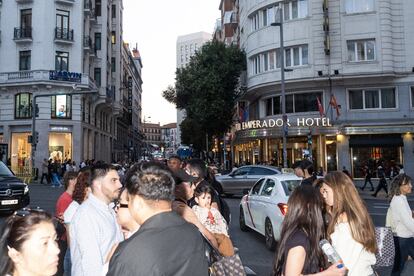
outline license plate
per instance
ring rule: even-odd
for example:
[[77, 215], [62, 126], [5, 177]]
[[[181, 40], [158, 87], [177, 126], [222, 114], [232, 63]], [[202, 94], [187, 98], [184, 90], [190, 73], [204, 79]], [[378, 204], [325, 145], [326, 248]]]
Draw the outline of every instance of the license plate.
[[2, 200], [1, 203], [3, 205], [9, 205], [18, 204], [18, 200], [16, 199], [14, 200]]

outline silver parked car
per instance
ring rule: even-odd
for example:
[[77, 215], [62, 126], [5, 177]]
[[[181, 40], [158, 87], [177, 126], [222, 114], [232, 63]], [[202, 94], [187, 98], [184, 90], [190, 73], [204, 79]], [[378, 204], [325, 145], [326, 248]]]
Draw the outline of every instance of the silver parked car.
[[249, 189], [261, 178], [265, 177], [270, 175], [281, 174], [281, 172], [278, 168], [270, 166], [256, 165], [247, 165], [239, 168], [226, 175], [216, 176], [216, 180], [220, 183], [223, 189], [223, 193], [227, 195], [242, 194], [244, 190]]

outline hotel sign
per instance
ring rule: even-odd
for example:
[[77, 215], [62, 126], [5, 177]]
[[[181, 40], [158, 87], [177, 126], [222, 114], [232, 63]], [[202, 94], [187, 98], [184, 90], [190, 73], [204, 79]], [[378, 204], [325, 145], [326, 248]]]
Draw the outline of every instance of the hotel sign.
[[[277, 119], [257, 120], [253, 120], [236, 124], [236, 130], [258, 129], [263, 128], [276, 128], [283, 127], [283, 118]], [[288, 118], [286, 123], [288, 127], [332, 127], [331, 123], [329, 118], [322, 118], [319, 117], [315, 118], [298, 118], [292, 121]]]
[[56, 71], [51, 70], [50, 72], [49, 70], [49, 79], [52, 80], [65, 81], [76, 82], [80, 83], [81, 81], [82, 75], [81, 73], [64, 71]]

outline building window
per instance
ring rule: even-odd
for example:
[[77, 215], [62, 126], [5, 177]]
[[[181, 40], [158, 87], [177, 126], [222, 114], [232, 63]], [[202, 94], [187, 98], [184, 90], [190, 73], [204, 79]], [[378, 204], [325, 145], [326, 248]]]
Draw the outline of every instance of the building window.
[[252, 31], [258, 30], [260, 27], [260, 22], [259, 13], [256, 12], [251, 18], [251, 25]]
[[20, 51], [19, 54], [19, 69], [20, 71], [25, 70], [30, 70], [31, 68], [31, 51]]
[[411, 107], [414, 108], [414, 86], [412, 87], [411, 88]]
[[374, 10], [374, 0], [345, 0], [345, 7], [346, 13], [357, 13], [370, 12]]
[[371, 39], [373, 40], [365, 40], [349, 41], [347, 42], [348, 56], [348, 61], [352, 62], [371, 61], [375, 60], [375, 40]]
[[16, 119], [20, 119], [31, 118], [32, 116], [32, 94], [28, 93], [20, 93], [15, 96], [15, 117]]
[[69, 60], [69, 54], [68, 52], [64, 52], [56, 51], [55, 62], [55, 70], [60, 71], [69, 71], [69, 66], [68, 68]]
[[101, 33], [98, 32], [94, 34], [95, 38], [95, 50], [101, 50]]
[[111, 33], [111, 40], [112, 44], [116, 44], [116, 33], [117, 32], [113, 31]]
[[99, 88], [101, 85], [101, 68], [94, 68], [94, 77], [95, 83]]
[[[311, 93], [298, 93], [286, 95], [286, 113], [314, 112], [319, 111], [318, 106], [317, 99], [319, 98], [320, 101], [323, 102], [322, 100], [323, 92], [313, 92]], [[281, 104], [281, 96], [276, 96], [266, 100], [266, 116], [280, 115], [282, 113]]]
[[71, 95], [59, 95], [55, 96], [51, 96], [51, 117], [54, 118], [59, 118], [70, 119], [71, 117]]
[[112, 19], [116, 18], [116, 5], [112, 5], [111, 13], [112, 17], [111, 15]]
[[102, 5], [101, 0], [95, 0], [95, 12], [96, 16], [101, 16], [101, 9]]
[[349, 109], [353, 110], [374, 109], [381, 109], [396, 108], [396, 93], [395, 88], [383, 88], [381, 89], [375, 89], [355, 90], [353, 89], [348, 91], [349, 103]]
[[257, 74], [261, 73], [262, 70], [261, 65], [261, 55], [256, 55], [256, 56], [252, 58], [252, 70], [253, 74]]
[[23, 29], [31, 29], [32, 25], [32, 9], [24, 9], [20, 11], [20, 27]]
[[115, 57], [111, 57], [111, 72], [115, 72], [116, 70], [116, 58]]
[[267, 26], [268, 24], [267, 9], [263, 9], [265, 10], [262, 10], [262, 22], [263, 26]]
[[308, 17], [308, 0], [293, 0], [295, 1], [291, 1], [284, 4], [284, 19], [285, 21], [295, 19]]
[[56, 26], [57, 28], [61, 28], [62, 30], [66, 29], [67, 31], [69, 28], [69, 11], [59, 10], [57, 10], [56, 13]]
[[308, 48], [307, 44], [302, 46], [298, 46], [285, 49], [285, 65], [286, 67], [290, 67], [306, 65], [308, 64]]

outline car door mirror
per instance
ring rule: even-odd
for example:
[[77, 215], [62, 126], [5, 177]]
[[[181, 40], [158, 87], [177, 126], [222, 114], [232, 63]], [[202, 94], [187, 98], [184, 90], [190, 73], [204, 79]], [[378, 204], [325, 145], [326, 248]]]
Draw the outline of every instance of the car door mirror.
[[243, 189], [243, 195], [245, 195], [249, 194], [250, 189]]

